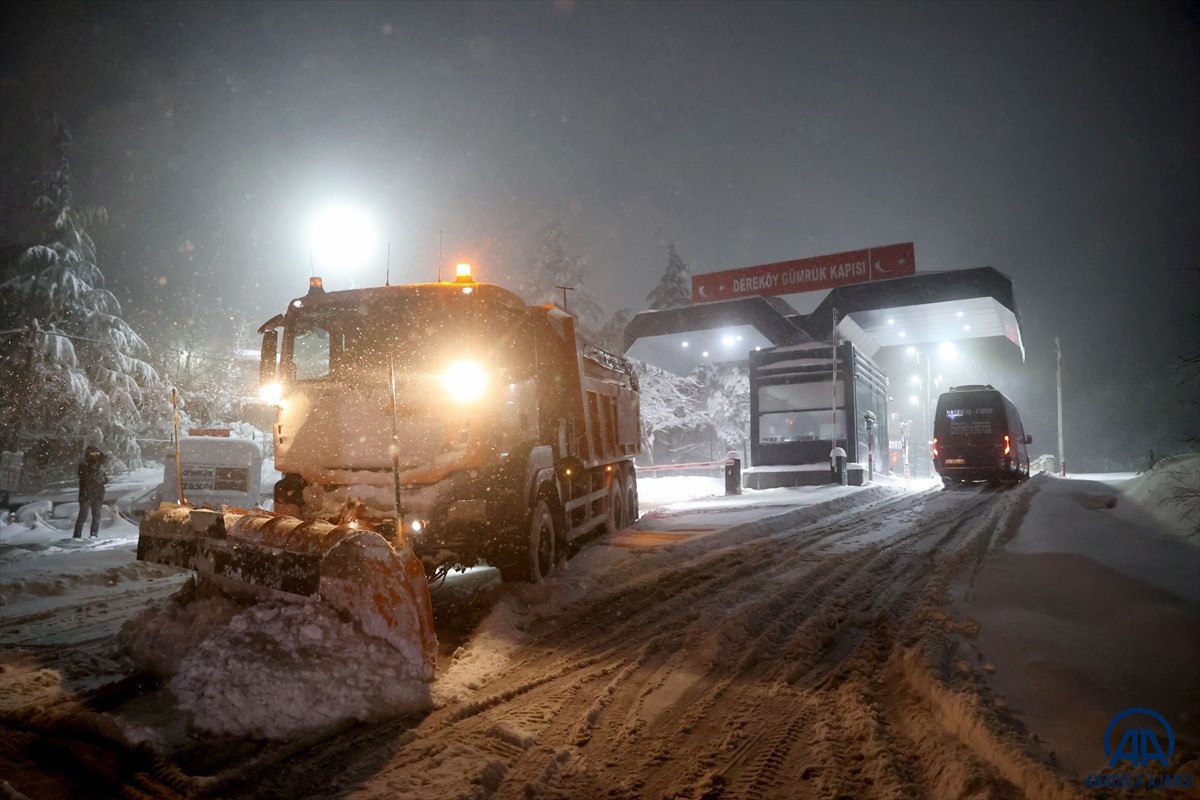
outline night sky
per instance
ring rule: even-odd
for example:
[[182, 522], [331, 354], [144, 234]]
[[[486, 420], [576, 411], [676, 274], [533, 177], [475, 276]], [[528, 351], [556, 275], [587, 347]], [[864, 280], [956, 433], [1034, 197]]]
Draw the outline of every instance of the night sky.
[[[360, 285], [383, 282], [386, 242], [391, 242], [392, 281], [434, 279], [441, 237], [445, 261], [472, 258], [482, 280], [508, 281], [532, 258], [534, 234], [561, 208], [569, 245], [589, 265], [589, 289], [609, 309], [639, 309], [663, 272], [670, 242], [697, 273], [913, 240], [920, 271], [992, 266], [1013, 278], [1028, 353], [1025, 364], [996, 366], [996, 382], [1024, 408], [1034, 453], [1054, 452], [1054, 335], [1062, 337], [1068, 459], [1088, 467], [1181, 448], [1177, 439], [1198, 428], [1200, 378], [1179, 389], [1178, 358], [1200, 348], [1200, 28], [1195, 4], [437, 3], [102, 3], [6, 4], [2, 12], [2, 200], [5, 210], [29, 203], [29, 184], [47, 164], [46, 110], [58, 114], [72, 130], [76, 200], [108, 208], [109, 224], [95, 231], [100, 264], [132, 324], [153, 342], [171, 319], [264, 321], [303, 290], [310, 270], [306, 229], [316, 211], [338, 200], [369, 209], [381, 231], [377, 265], [355, 277]], [[348, 287], [349, 278], [318, 266], [332, 288]]]

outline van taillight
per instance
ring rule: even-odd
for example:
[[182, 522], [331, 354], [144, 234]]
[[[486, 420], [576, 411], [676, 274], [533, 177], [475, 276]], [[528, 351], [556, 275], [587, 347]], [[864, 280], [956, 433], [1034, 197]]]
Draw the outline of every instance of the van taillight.
[[1004, 447], [1003, 454], [1007, 456], [1011, 453], [1010, 439], [1009, 435], [1005, 435], [1004, 440]]
[[932, 439], [932, 454], [935, 458], [939, 457], [938, 442], [937, 436]]

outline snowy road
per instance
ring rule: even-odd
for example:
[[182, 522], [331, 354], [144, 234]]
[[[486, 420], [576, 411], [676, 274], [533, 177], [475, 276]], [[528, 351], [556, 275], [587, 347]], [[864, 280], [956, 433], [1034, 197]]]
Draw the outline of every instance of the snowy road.
[[[958, 661], [950, 635], [960, 624], [936, 610], [952, 574], [977, 563], [994, 541], [1012, 534], [1032, 489], [1024, 488], [1006, 493], [980, 491], [877, 494], [872, 502], [823, 520], [761, 535], [746, 531], [722, 548], [676, 559], [663, 556], [652, 566], [542, 624], [535, 638], [478, 697], [435, 711], [410, 733], [394, 726], [360, 732], [322, 752], [305, 754], [272, 774], [287, 776], [259, 787], [284, 796], [415, 797], [714, 797], [959, 797], [988, 786], [993, 797], [1050, 796], [1057, 783], [1048, 771], [1018, 751], [1022, 743], [983, 702], [959, 701], [955, 693], [971, 682], [953, 666]], [[330, 761], [344, 764], [342, 775], [329, 782]]]
[[[689, 517], [682, 511], [657, 511], [636, 527], [588, 546], [547, 586], [500, 587], [490, 569], [458, 576], [435, 593], [442, 648], [432, 713], [353, 724], [274, 744], [205, 736], [165, 756], [125, 744], [111, 717], [161, 700], [161, 692], [135, 678], [83, 696], [83, 703], [47, 691], [57, 702], [5, 711], [0, 732], [0, 763], [46, 772], [47, 751], [76, 772], [74, 779], [46, 774], [41, 796], [96, 796], [129, 786], [148, 797], [418, 798], [826, 798], [1077, 797], [1079, 785], [988, 683], [993, 668], [978, 650], [978, 623], [959, 610], [990, 555], [1012, 546], [1035, 501], [1050, 488], [1053, 514], [1064, 500], [1088, 515], [1107, 514], [1107, 503], [1073, 504], [1080, 491], [1071, 482], [1039, 477], [1015, 489], [907, 490], [898, 487], [824, 488], [806, 504], [773, 493], [729, 502], [718, 512]], [[63, 627], [63, 648], [32, 649], [43, 656], [29, 676], [52, 674], [44, 655], [91, 660], [106, 657], [103, 607], [98, 622]], [[4, 620], [0, 640], [9, 646], [26, 634], [54, 635], [48, 620], [83, 621], [60, 610], [42, 619]], [[157, 577], [136, 585], [151, 593], [167, 588]], [[136, 605], [149, 595], [135, 592], [125, 600]], [[1183, 607], [1194, 631], [1196, 608]]]

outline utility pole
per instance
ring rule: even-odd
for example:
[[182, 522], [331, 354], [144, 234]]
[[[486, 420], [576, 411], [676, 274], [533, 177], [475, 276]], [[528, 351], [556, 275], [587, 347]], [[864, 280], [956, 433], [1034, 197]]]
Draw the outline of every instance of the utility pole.
[[563, 294], [563, 301], [562, 306], [564, 310], [568, 310], [567, 297], [567, 291], [574, 291], [575, 287], [562, 286], [556, 285], [555, 288], [562, 290]]
[[1060, 474], [1065, 477], [1066, 473], [1066, 465], [1064, 452], [1063, 435], [1062, 390], [1062, 358], [1059, 337], [1055, 336], [1057, 371], [1057, 433], [1058, 455], [1060, 467]]
[[832, 357], [832, 390], [831, 395], [832, 421], [833, 429], [831, 439], [831, 447], [837, 448], [836, 442], [838, 430], [837, 419], [837, 396], [838, 330], [837, 308], [832, 308], [832, 328], [831, 335]]

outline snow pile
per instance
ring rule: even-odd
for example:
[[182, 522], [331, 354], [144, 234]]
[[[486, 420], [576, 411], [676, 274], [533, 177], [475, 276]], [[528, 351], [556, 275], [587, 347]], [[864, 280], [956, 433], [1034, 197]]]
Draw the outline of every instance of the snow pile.
[[225, 598], [211, 597], [188, 602], [188, 591], [181, 598], [128, 624], [121, 634], [136, 661], [153, 670], [172, 675], [167, 686], [182, 708], [191, 713], [194, 727], [204, 732], [282, 740], [350, 720], [360, 720], [428, 708], [431, 702], [428, 685], [412, 672], [404, 657], [380, 640], [362, 633], [323, 603], [264, 602], [244, 608]]
[[1123, 492], [1126, 497], [1139, 506], [1157, 522], [1171, 532], [1200, 547], [1200, 452], [1161, 459], [1150, 472], [1133, 477], [1124, 485]]

